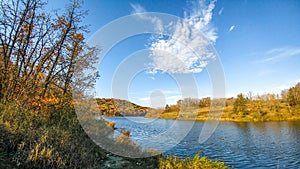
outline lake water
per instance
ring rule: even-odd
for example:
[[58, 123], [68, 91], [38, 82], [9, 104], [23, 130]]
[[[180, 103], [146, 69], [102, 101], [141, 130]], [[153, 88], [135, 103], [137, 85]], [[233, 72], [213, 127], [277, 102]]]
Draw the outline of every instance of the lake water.
[[[140, 145], [144, 148], [152, 148], [164, 151], [163, 155], [173, 154], [180, 157], [193, 156], [200, 152], [202, 156], [207, 156], [211, 159], [225, 162], [228, 166], [236, 168], [300, 168], [300, 122], [245, 122], [241, 123], [235, 122], [220, 122], [217, 128], [208, 140], [201, 144], [198, 141], [201, 130], [205, 121], [196, 121], [193, 125], [193, 121], [182, 121], [162, 119], [149, 119], [141, 117], [105, 117], [106, 120], [113, 121], [116, 123], [117, 130], [116, 134], [124, 128], [131, 130], [131, 137], [134, 142]], [[189, 131], [189, 133], [174, 147], [168, 150], [170, 145], [175, 143], [171, 141], [166, 141], [157, 145], [152, 138], [153, 136], [168, 132], [174, 123], [178, 123], [180, 127], [176, 129], [180, 132], [186, 126], [193, 126]]]

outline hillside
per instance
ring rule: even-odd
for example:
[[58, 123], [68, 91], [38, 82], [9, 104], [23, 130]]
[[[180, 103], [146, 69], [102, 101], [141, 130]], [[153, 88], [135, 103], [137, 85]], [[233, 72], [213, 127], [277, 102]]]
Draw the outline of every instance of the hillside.
[[147, 112], [151, 110], [151, 108], [149, 107], [144, 107], [128, 101], [126, 100], [117, 99], [113, 98], [97, 98], [96, 100], [100, 111], [101, 113], [101, 115], [108, 116], [144, 116]]

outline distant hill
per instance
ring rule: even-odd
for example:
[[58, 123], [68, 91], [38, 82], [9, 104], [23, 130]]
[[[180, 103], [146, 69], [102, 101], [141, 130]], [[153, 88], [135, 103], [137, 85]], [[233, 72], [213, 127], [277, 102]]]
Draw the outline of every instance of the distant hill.
[[98, 106], [98, 107], [101, 113], [101, 115], [106, 116], [145, 116], [146, 113], [152, 109], [149, 107], [144, 107], [128, 101], [126, 100], [117, 99], [113, 98], [98, 98], [96, 99]]

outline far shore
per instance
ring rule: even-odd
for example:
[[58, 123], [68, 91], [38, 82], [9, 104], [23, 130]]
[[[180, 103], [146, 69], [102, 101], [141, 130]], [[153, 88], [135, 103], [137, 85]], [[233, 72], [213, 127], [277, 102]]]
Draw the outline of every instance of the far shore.
[[[253, 120], [247, 119], [239, 119], [223, 118], [165, 118], [159, 117], [157, 118], [162, 119], [179, 120], [187, 120], [194, 121], [192, 120], [197, 121], [219, 121], [236, 122], [274, 122], [291, 121], [300, 121], [300, 117], [298, 118], [279, 119], [263, 120], [251, 119]], [[156, 118], [154, 117], [149, 117], [143, 116], [146, 118]]]
[[156, 119], [156, 118], [160, 119], [177, 120], [197, 121], [217, 121], [234, 122], [275, 122], [292, 121], [300, 121], [300, 117], [293, 117], [285, 119], [275, 119], [277, 118], [271, 119], [255, 119], [247, 118], [241, 119], [243, 118], [238, 119], [228, 118], [219, 118], [203, 117], [191, 118], [183, 117], [177, 118], [179, 117], [163, 117], [145, 116], [106, 116], [102, 115], [101, 117], [108, 117], [106, 118], [112, 117], [116, 118], [127, 117], [142, 117], [150, 119]]

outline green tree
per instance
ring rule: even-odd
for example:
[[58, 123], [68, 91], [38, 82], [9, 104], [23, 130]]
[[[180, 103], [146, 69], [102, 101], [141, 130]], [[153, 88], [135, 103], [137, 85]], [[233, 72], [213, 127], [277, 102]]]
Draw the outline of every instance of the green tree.
[[246, 107], [247, 100], [248, 99], [244, 98], [243, 94], [238, 94], [237, 97], [234, 102], [234, 110], [233, 108], [234, 114], [235, 112], [237, 114], [241, 112], [244, 116], [245, 115], [247, 114]]

